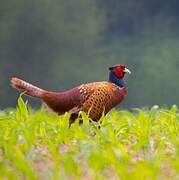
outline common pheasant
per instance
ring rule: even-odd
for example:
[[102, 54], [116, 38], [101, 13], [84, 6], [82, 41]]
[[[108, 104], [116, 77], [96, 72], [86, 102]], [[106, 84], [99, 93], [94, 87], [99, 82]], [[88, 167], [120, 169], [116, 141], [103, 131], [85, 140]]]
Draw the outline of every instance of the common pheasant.
[[124, 98], [128, 92], [128, 88], [126, 87], [126, 83], [124, 77], [126, 73], [131, 73], [125, 66], [124, 64], [119, 64], [109, 68], [109, 81], [95, 82], [80, 85], [64, 92], [53, 92], [44, 90], [22, 80], [18, 78], [14, 77], [11, 79], [11, 83], [12, 87], [22, 92], [25, 92], [25, 94], [33, 97], [41, 99], [47, 106], [47, 107], [55, 112], [59, 115], [63, 115], [66, 111], [71, 113], [69, 124], [70, 126], [76, 119], [76, 118], [80, 116], [80, 112], [83, 111], [89, 114], [89, 117], [94, 121], [98, 121], [104, 112], [106, 114], [114, 107], [120, 103]]

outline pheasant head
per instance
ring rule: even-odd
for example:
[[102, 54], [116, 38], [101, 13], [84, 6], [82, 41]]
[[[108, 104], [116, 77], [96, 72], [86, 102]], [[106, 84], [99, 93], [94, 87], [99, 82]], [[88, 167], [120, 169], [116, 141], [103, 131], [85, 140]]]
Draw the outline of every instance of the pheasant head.
[[120, 64], [110, 67], [109, 68], [110, 72], [109, 75], [109, 82], [113, 83], [120, 87], [121, 88], [126, 86], [126, 82], [125, 82], [124, 78], [127, 73], [130, 74], [131, 74], [130, 70], [126, 68], [124, 64]]

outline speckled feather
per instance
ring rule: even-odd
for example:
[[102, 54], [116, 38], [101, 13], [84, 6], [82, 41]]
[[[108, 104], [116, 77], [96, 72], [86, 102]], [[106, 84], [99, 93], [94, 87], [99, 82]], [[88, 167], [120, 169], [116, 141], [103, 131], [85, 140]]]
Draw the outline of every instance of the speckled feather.
[[89, 115], [91, 119], [92, 119], [95, 121], [99, 120], [103, 112], [105, 114], [122, 101], [124, 97], [127, 93], [127, 88], [120, 88], [115, 85], [115, 84], [107, 82], [103, 81], [105, 82], [98, 82], [81, 85], [79, 88], [80, 92], [84, 99], [75, 109], [75, 111], [70, 111], [73, 113], [79, 113], [79, 111], [89, 112], [88, 113]]

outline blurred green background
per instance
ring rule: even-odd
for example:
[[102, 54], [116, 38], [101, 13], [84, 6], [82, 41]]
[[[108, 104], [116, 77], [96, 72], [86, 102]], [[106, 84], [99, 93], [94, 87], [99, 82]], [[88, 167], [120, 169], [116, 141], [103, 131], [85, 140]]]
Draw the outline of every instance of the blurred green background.
[[[178, 83], [179, 72], [179, 1], [175, 0], [73, 0], [9, 0], [1, 1], [0, 10], [0, 107], [3, 108], [10, 106], [15, 106], [17, 98], [17, 93], [9, 87], [9, 81], [12, 76], [17, 76], [46, 89], [61, 91], [86, 82], [99, 81], [108, 79], [108, 66], [119, 63], [125, 63], [132, 72], [131, 76], [127, 78], [129, 89], [129, 94], [121, 107], [128, 108], [144, 106], [149, 106], [154, 104], [165, 105], [177, 104], [179, 100], [179, 81]], [[31, 101], [36, 105], [37, 101]]]

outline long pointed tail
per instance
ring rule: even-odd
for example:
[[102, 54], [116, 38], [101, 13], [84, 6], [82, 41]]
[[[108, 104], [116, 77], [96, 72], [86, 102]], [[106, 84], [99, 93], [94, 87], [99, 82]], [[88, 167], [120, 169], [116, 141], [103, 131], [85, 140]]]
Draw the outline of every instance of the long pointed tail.
[[25, 92], [25, 94], [33, 97], [39, 98], [43, 98], [43, 96], [46, 91], [35, 86], [25, 81], [15, 77], [14, 76], [11, 80], [11, 86], [16, 89], [20, 91], [21, 92]]

